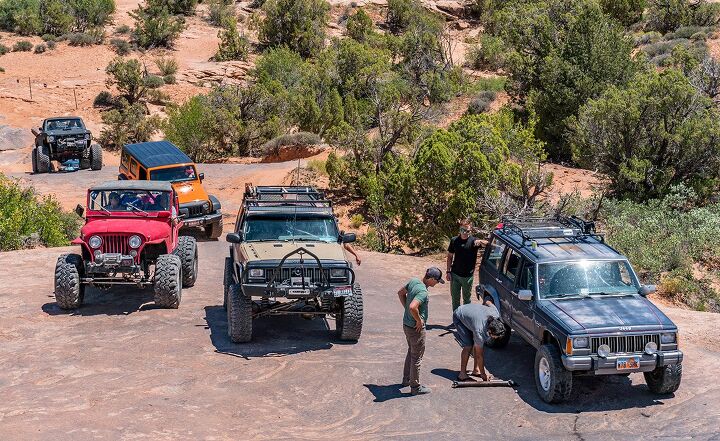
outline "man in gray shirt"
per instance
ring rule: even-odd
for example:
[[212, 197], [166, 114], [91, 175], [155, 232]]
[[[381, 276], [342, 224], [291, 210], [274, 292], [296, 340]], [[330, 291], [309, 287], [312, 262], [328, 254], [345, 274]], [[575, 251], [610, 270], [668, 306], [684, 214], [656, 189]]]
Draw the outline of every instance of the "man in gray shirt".
[[485, 370], [484, 361], [484, 343], [487, 338], [496, 339], [502, 338], [506, 331], [504, 323], [500, 319], [498, 311], [492, 301], [488, 300], [482, 304], [467, 304], [459, 306], [453, 313], [453, 323], [455, 327], [455, 338], [462, 348], [461, 357], [461, 366], [457, 381], [476, 381], [467, 374], [467, 367], [470, 354], [474, 353], [474, 368], [471, 375], [478, 376], [486, 382], [491, 378]]

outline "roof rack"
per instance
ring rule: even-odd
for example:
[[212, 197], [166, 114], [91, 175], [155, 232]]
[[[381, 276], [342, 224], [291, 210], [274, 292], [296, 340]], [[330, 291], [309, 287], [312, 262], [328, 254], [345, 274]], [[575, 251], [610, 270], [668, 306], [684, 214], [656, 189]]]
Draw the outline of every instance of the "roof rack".
[[262, 206], [266, 207], [273, 206], [297, 206], [327, 208], [332, 208], [332, 202], [326, 199], [324, 193], [313, 187], [307, 186], [254, 186], [249, 183], [245, 185], [244, 205], [258, 207]]
[[604, 235], [596, 232], [594, 221], [586, 221], [575, 216], [566, 217], [562, 216], [552, 217], [529, 217], [513, 218], [503, 216], [499, 228], [506, 234], [518, 234], [523, 240], [523, 245], [527, 241], [544, 238], [562, 238], [576, 240], [592, 237], [604, 243]]

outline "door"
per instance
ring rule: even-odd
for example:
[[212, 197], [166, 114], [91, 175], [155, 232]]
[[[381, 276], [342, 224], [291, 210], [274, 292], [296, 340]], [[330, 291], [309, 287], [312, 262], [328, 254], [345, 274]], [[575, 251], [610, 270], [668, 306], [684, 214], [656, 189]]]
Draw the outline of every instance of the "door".
[[503, 288], [502, 281], [499, 276], [507, 246], [504, 242], [495, 237], [487, 247], [479, 272], [479, 282], [489, 288], [496, 288], [498, 299], [493, 299], [502, 317], [506, 322], [510, 323], [511, 307], [509, 300], [509, 292], [505, 292]]
[[[527, 341], [536, 346], [539, 341], [537, 326], [535, 324], [535, 300], [537, 296], [535, 286], [535, 265], [525, 259], [521, 270], [517, 271], [515, 288], [512, 292], [513, 322], [515, 329], [522, 333], [526, 337]], [[521, 290], [529, 290], [533, 292], [533, 298], [530, 300], [520, 300], [517, 293]]]

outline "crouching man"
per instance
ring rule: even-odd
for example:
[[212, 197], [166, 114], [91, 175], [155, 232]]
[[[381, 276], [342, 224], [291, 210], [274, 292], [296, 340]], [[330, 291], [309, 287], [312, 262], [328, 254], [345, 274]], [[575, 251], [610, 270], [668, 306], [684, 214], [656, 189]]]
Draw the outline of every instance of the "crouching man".
[[483, 381], [489, 381], [492, 377], [485, 371], [484, 354], [484, 343], [487, 338], [498, 339], [503, 337], [506, 331], [503, 323], [500, 318], [498, 310], [490, 300], [482, 304], [467, 304], [459, 306], [453, 314], [453, 322], [455, 326], [455, 338], [462, 348], [460, 371], [457, 378], [458, 381], [476, 381], [467, 374], [467, 367], [470, 355], [474, 353], [474, 367], [471, 375], [480, 377]]

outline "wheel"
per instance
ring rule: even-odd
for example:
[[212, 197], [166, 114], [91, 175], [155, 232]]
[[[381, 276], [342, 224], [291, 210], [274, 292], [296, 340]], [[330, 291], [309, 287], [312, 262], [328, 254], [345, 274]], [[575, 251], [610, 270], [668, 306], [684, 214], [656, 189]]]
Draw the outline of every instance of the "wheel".
[[56, 301], [59, 307], [66, 310], [75, 309], [82, 305], [84, 296], [84, 287], [80, 279], [83, 267], [83, 262], [81, 257], [76, 254], [64, 254], [58, 257], [55, 270], [55, 293]]
[[156, 262], [155, 269], [154, 285], [155, 297], [155, 304], [160, 307], [166, 308], [177, 309], [181, 300], [182, 288], [182, 264], [180, 259], [177, 255], [169, 254], [165, 254], [159, 256]]
[[222, 234], [223, 226], [222, 217], [220, 220], [211, 224], [205, 226], [205, 234], [208, 239], [215, 239], [219, 238]]
[[340, 305], [340, 310], [336, 318], [336, 329], [338, 336], [341, 340], [352, 341], [357, 341], [360, 337], [362, 331], [363, 315], [363, 306], [362, 291], [358, 283], [353, 286], [353, 295], [339, 299]]
[[252, 337], [252, 300], [243, 294], [240, 284], [231, 284], [228, 290], [227, 314], [228, 320], [228, 335], [233, 343], [243, 343], [251, 341]]
[[548, 403], [558, 403], [568, 399], [572, 390], [572, 373], [566, 370], [563, 365], [561, 359], [560, 351], [557, 346], [550, 344], [545, 344], [538, 349], [535, 359], [535, 382], [538, 393], [543, 400]]
[[36, 155], [37, 173], [48, 173], [51, 168], [51, 164], [49, 150], [47, 146], [43, 145], [36, 148]]
[[79, 162], [80, 169], [87, 169], [91, 167], [91, 162], [90, 158], [91, 154], [91, 149], [90, 147], [86, 147], [83, 151], [82, 155]]
[[32, 172], [34, 174], [38, 173], [37, 162], [37, 147], [34, 147], [31, 152], [31, 156]]
[[102, 169], [102, 150], [99, 144], [92, 144], [90, 148], [90, 166], [92, 170], [96, 171]]
[[681, 382], [682, 372], [682, 364], [679, 363], [675, 365], [667, 365], [658, 367], [652, 371], [644, 373], [646, 383], [651, 392], [658, 394], [667, 394], [675, 392], [678, 389]]
[[233, 263], [231, 257], [226, 257], [225, 260], [224, 276], [223, 281], [223, 308], [227, 310], [227, 304], [229, 287], [234, 283], [233, 276]]
[[178, 244], [173, 254], [179, 257], [181, 261], [182, 271], [182, 288], [188, 288], [194, 286], [197, 279], [198, 269], [198, 255], [196, 239], [194, 237], [186, 236], [179, 236], [178, 240]]
[[505, 333], [502, 338], [496, 339], [490, 338], [485, 341], [485, 345], [491, 348], [499, 349], [504, 347], [508, 344], [511, 337], [511, 328], [508, 324], [503, 322], [505, 329]]

